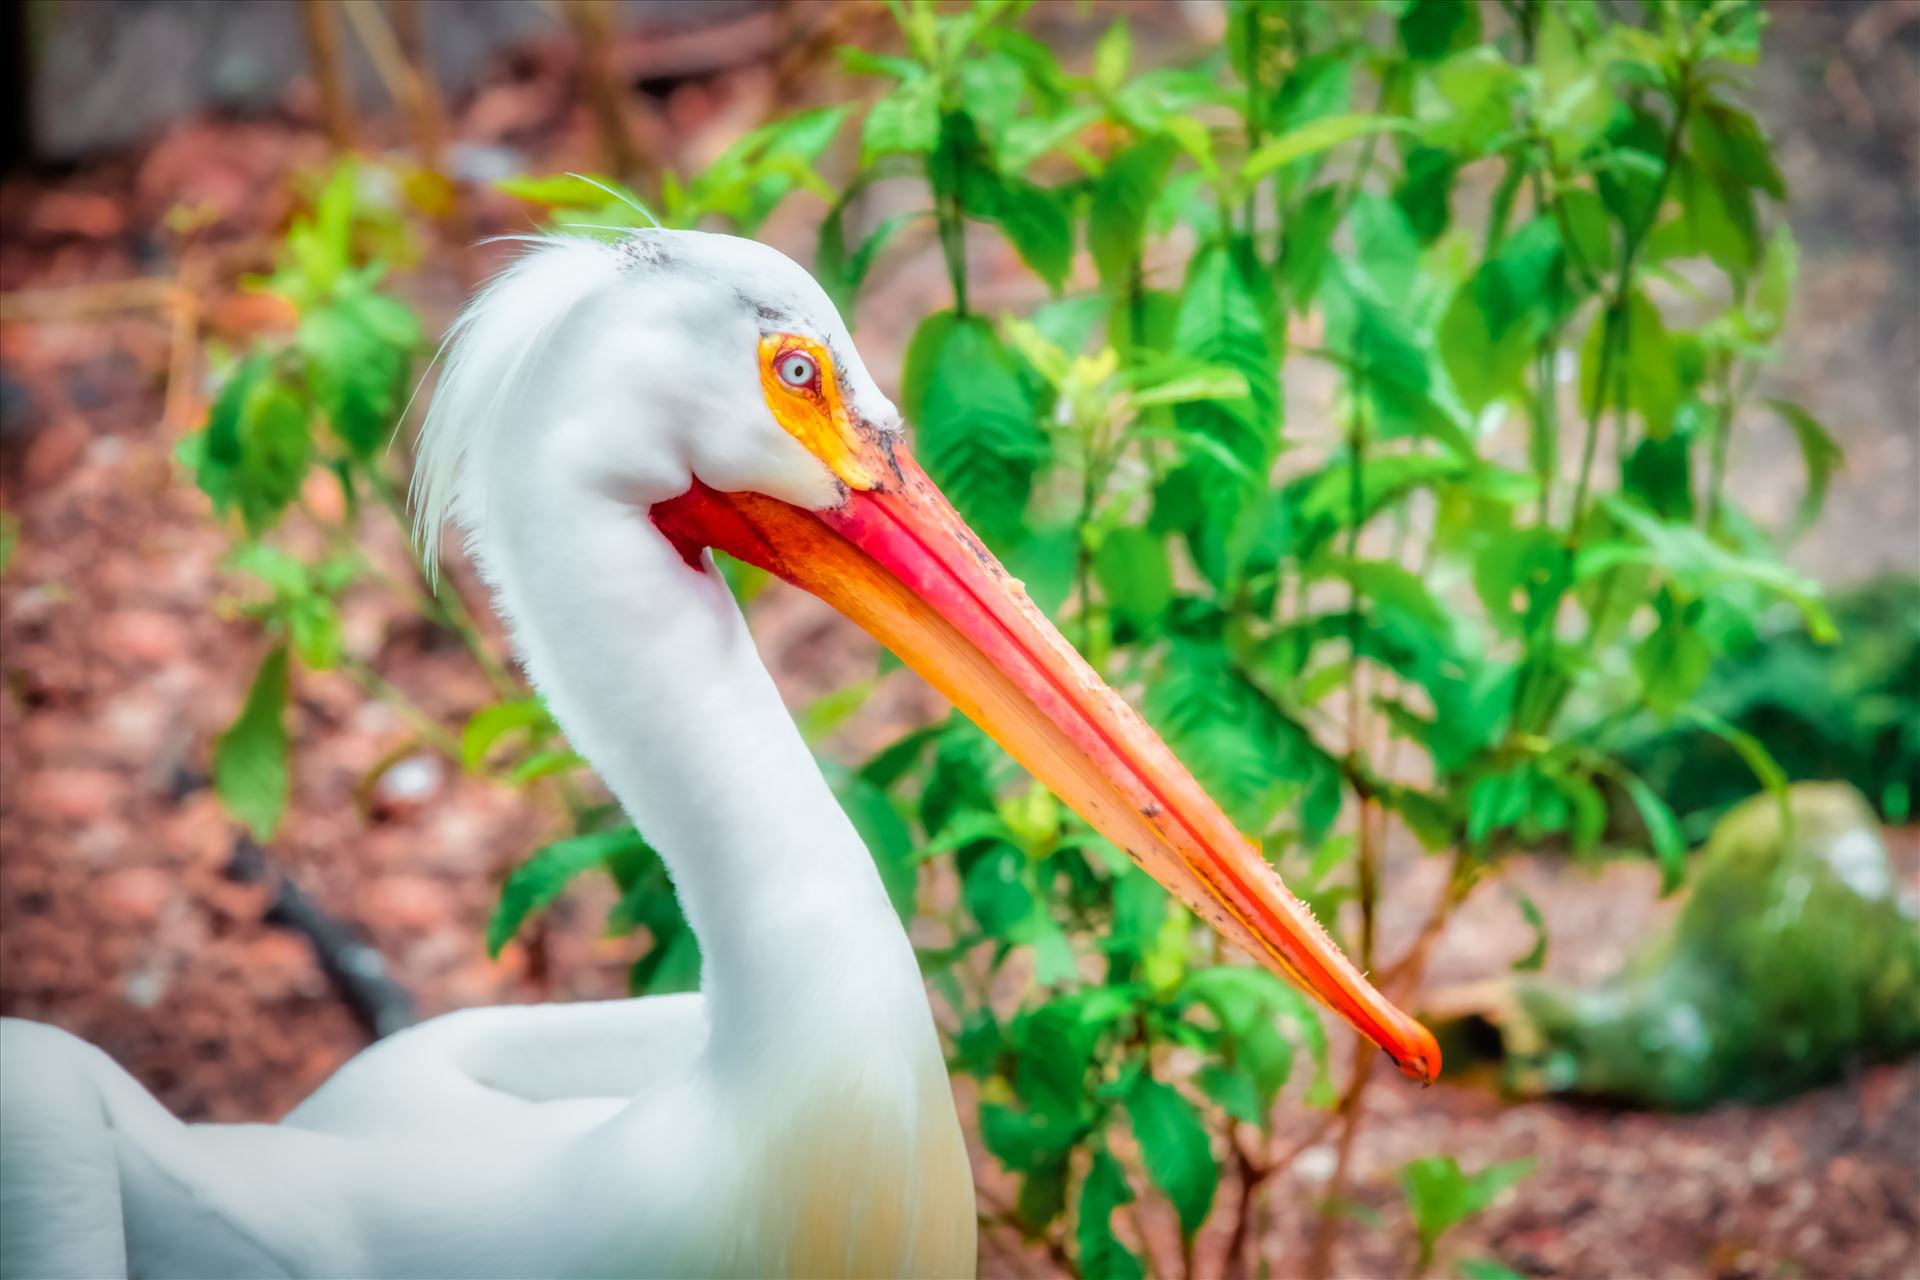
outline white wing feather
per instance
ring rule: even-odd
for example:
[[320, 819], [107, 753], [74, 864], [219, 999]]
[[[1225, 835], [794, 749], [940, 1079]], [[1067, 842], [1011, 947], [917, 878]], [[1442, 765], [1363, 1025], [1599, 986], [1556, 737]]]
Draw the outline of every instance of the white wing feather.
[[698, 995], [631, 1001], [471, 1010], [438, 1018], [374, 1046], [351, 1061], [279, 1125], [184, 1125], [103, 1052], [54, 1027], [0, 1018], [0, 1278], [331, 1275], [483, 1272], [511, 1261], [486, 1249], [486, 1229], [537, 1207], [544, 1159], [610, 1119], [633, 1100], [684, 1076], [706, 1042], [706, 1016]]

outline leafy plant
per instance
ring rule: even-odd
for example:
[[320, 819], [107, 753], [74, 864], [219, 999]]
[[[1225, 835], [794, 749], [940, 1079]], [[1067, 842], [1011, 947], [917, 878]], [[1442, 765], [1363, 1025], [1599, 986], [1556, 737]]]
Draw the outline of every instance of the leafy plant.
[[[1235, 4], [1223, 53], [1199, 66], [1132, 73], [1125, 22], [1111, 26], [1086, 77], [1069, 73], [1015, 27], [1020, 5], [899, 9], [906, 57], [849, 54], [849, 66], [890, 82], [863, 122], [862, 168], [823, 227], [819, 264], [869, 264], [904, 224], [932, 220], [953, 282], [953, 310], [925, 319], [909, 347], [901, 388], [928, 468], [1099, 668], [1144, 686], [1146, 714], [1325, 916], [1352, 901], [1361, 962], [1407, 990], [1445, 916], [1517, 846], [1601, 850], [1614, 796], [1634, 806], [1676, 884], [1686, 848], [1668, 805], [1611, 750], [1632, 713], [1688, 718], [1737, 740], [1762, 783], [1778, 785], [1764, 746], [1692, 707], [1698, 683], [1777, 600], [1830, 639], [1817, 591], [1781, 566], [1723, 488], [1729, 442], [1784, 315], [1796, 260], [1789, 231], [1763, 211], [1785, 193], [1762, 134], [1732, 94], [1758, 51], [1759, 13], [1744, 4], [1650, 6], [1644, 26], [1614, 23], [1603, 10], [1515, 2], [1496, 32], [1480, 5], [1434, 1], [1396, 6]], [[1110, 1225], [1139, 1189], [1113, 1180], [1133, 1160], [1173, 1207], [1187, 1249], [1213, 1204], [1225, 1151], [1253, 1190], [1272, 1167], [1259, 1138], [1309, 1019], [1287, 990], [1239, 968], [1203, 968], [1188, 918], [1057, 809], [1021, 827], [1027, 792], [960, 723], [875, 758], [928, 847], [953, 851], [963, 890], [950, 945], [926, 956], [929, 974], [958, 1010], [954, 1065], [983, 1079], [987, 1149], [1024, 1179], [1012, 1223], [1122, 1273], [1140, 1264]], [[1380, 970], [1373, 941], [1381, 826], [1390, 813], [1450, 861], [1449, 889], [1412, 952]], [[979, 317], [967, 293], [967, 221], [993, 224], [1056, 299], [1025, 319]], [[1299, 441], [1278, 377], [1287, 358], [1329, 365], [1340, 380], [1335, 443]], [[1485, 1197], [1444, 1158], [1408, 1181], [1425, 1265], [1438, 1232]], [[930, 204], [848, 238], [868, 183], [907, 172], [922, 178]], [[1808, 455], [1810, 519], [1837, 455], [1811, 414], [1783, 406]], [[980, 999], [991, 975], [965, 971], [987, 941], [993, 970], [1022, 963], [1027, 993], [1012, 1015]], [[1454, 189], [1470, 181], [1493, 191], [1484, 219], [1456, 221]], [[1091, 274], [1056, 253], [1060, 222], [1084, 237]], [[1339, 1115], [1357, 1124], [1371, 1060], [1362, 1055]], [[1192, 240], [1184, 267], [1159, 247], [1178, 228]], [[1204, 1053], [1191, 1076], [1166, 1069], [1180, 1047]], [[1308, 1100], [1334, 1094], [1316, 1057]], [[1077, 1030], [1066, 1053], [1036, 1021]], [[1189, 1112], [1216, 1136], [1195, 1142]], [[1557, 370], [1580, 369], [1569, 397]]]
[[[385, 449], [410, 387], [413, 363], [424, 337], [413, 311], [382, 289], [385, 252], [409, 252], [402, 212], [371, 197], [381, 187], [355, 166], [342, 165], [320, 184], [308, 211], [292, 220], [275, 272], [255, 287], [281, 301], [296, 322], [290, 336], [263, 338], [228, 369], [202, 429], [182, 440], [176, 455], [220, 515], [231, 519], [237, 537], [227, 566], [253, 583], [241, 609], [274, 638], [236, 720], [219, 741], [214, 760], [215, 789], [228, 810], [264, 841], [280, 826], [291, 788], [290, 740], [284, 720], [295, 669], [342, 669], [372, 691], [397, 702], [428, 738], [445, 736], [426, 715], [397, 695], [360, 656], [346, 653], [339, 611], [341, 595], [372, 578], [407, 594], [431, 617], [455, 626], [502, 680], [451, 596], [435, 601], [420, 588], [382, 579], [360, 553], [355, 532], [363, 505], [371, 503], [405, 524], [403, 488]], [[323, 554], [299, 556], [275, 540], [285, 520], [295, 510], [324, 537]]]
[[1471, 1175], [1464, 1173], [1452, 1157], [1433, 1157], [1412, 1161], [1401, 1170], [1401, 1180], [1414, 1221], [1418, 1246], [1414, 1272], [1422, 1275], [1431, 1264], [1437, 1242], [1446, 1231], [1488, 1206], [1498, 1194], [1530, 1174], [1534, 1161], [1525, 1159], [1498, 1164]]
[[[1768, 140], [1737, 97], [1764, 19], [1748, 0], [1648, 4], [1635, 24], [1605, 6], [1459, 0], [1231, 4], [1224, 46], [1185, 66], [1139, 69], [1125, 18], [1110, 22], [1085, 70], [1069, 70], [1020, 26], [1025, 4], [982, 0], [960, 8], [898, 3], [899, 52], [846, 51], [846, 68], [879, 84], [873, 102], [809, 113], [751, 132], [704, 174], [662, 181], [662, 220], [753, 229], [792, 191], [830, 196], [813, 265], [848, 317], [870, 272], [910, 228], [930, 229], [947, 268], [952, 306], [923, 318], [907, 349], [900, 393], [926, 467], [1099, 670], [1142, 691], [1147, 716], [1379, 981], [1404, 996], [1449, 914], [1516, 849], [1644, 847], [1679, 884], [1688, 848], [1668, 800], [1621, 755], [1627, 729], [1648, 716], [1719, 735], [1769, 787], [1781, 782], [1764, 743], [1696, 704], [1704, 681], [1781, 609], [1822, 642], [1833, 632], [1816, 587], [1784, 568], [1724, 483], [1728, 455], [1785, 318], [1797, 261]], [[977, 1079], [983, 1144], [1020, 1181], [1017, 1200], [988, 1214], [1088, 1275], [1172, 1269], [1145, 1252], [1141, 1213], [1169, 1213], [1191, 1274], [1203, 1224], [1230, 1221], [1229, 1252], [1251, 1253], [1261, 1188], [1284, 1165], [1270, 1127], [1288, 1086], [1345, 1132], [1308, 1270], [1326, 1272], [1374, 1058], [1364, 1052], [1337, 1088], [1318, 1015], [1291, 987], [1219, 957], [1187, 914], [958, 719], [915, 731], [833, 778], [901, 910], [932, 917], [922, 957], [955, 1070]], [[188, 457], [206, 490], [252, 539], [268, 535], [316, 465], [384, 501], [376, 444], [417, 340], [352, 253], [354, 218], [330, 191], [295, 234], [277, 287], [302, 312], [298, 339], [240, 361]], [[576, 872], [605, 865], [623, 890], [611, 927], [646, 930], [636, 990], [691, 985], [698, 963], [657, 860], [609, 807], [585, 800], [550, 718], [494, 663], [501, 699], [440, 745], [470, 769], [562, 793], [574, 835], [540, 851], [509, 881], [488, 937], [496, 951]], [[1391, 818], [1447, 862], [1446, 890], [1409, 951], [1389, 960], [1376, 947], [1383, 829]], [[1440, 1156], [1404, 1176], [1423, 1270], [1442, 1232], [1524, 1171], [1511, 1165], [1469, 1176]], [[326, 657], [327, 565], [263, 563], [274, 595], [259, 613], [308, 666]], [[622, 229], [645, 218], [613, 183], [563, 176], [508, 185], [565, 226]], [[1050, 299], [1022, 317], [983, 314], [969, 288], [987, 226]], [[1815, 517], [1839, 451], [1804, 407], [1771, 404], [1803, 444], [1809, 479], [1799, 525]], [[858, 169], [835, 195], [815, 171], [838, 130], [858, 117]], [[1329, 371], [1338, 392], [1329, 408], [1289, 405], [1282, 373], [1299, 364]], [[236, 770], [228, 803], [249, 821], [275, 813], [263, 770]], [[880, 182], [916, 184], [919, 206], [869, 214]], [[801, 715], [820, 728], [857, 705], [870, 680]], [[255, 740], [258, 700], [251, 697], [222, 754]]]

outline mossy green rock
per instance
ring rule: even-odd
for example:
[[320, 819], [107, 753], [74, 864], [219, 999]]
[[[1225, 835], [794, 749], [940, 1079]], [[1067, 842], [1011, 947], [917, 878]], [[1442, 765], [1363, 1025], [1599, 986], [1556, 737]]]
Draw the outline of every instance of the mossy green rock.
[[1765, 1103], [1826, 1082], [1853, 1065], [1896, 1058], [1920, 1048], [1920, 922], [1912, 893], [1903, 889], [1885, 850], [1874, 815], [1856, 790], [1841, 784], [1805, 784], [1790, 788], [1785, 807], [1770, 794], [1741, 803], [1716, 826], [1686, 904], [1669, 935], [1642, 948], [1614, 979], [1597, 989], [1579, 990], [1541, 979], [1517, 980], [1500, 1019], [1509, 1083], [1522, 1093], [1577, 1093], [1662, 1108], [1694, 1109], [1725, 1100]]

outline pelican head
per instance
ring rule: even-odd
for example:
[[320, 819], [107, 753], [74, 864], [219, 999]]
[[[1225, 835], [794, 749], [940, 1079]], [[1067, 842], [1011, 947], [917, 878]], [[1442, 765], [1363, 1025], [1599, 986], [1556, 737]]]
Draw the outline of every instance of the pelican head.
[[[484, 571], [498, 578], [498, 546], [578, 504], [617, 502], [678, 553], [689, 573], [711, 573], [710, 547], [757, 565], [829, 602], [900, 656], [1069, 805], [1190, 908], [1258, 961], [1293, 980], [1390, 1054], [1407, 1076], [1430, 1081], [1441, 1059], [1432, 1035], [1375, 991], [1143, 720], [1077, 655], [913, 461], [900, 413], [873, 381], [833, 304], [806, 271], [772, 248], [730, 236], [652, 229], [613, 243], [546, 238], [499, 277], [458, 322], [448, 371], [424, 431], [417, 494], [428, 544], [447, 513], [466, 527]], [[592, 567], [550, 565], [539, 573], [589, 573]], [[545, 492], [537, 506], [515, 500], [531, 488]]]

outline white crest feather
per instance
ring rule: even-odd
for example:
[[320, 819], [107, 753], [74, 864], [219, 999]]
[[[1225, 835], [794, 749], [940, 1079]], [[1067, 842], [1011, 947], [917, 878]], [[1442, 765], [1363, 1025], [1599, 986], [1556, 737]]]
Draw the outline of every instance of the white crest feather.
[[623, 263], [619, 246], [584, 237], [547, 234], [506, 238], [525, 242], [529, 249], [489, 281], [456, 319], [441, 347], [442, 373], [420, 435], [411, 491], [417, 541], [430, 575], [437, 573], [443, 525], [450, 519], [468, 525], [484, 504], [482, 473], [463, 464], [472, 452], [525, 412], [521, 402], [529, 370], [536, 366], [559, 323], [596, 292], [614, 282]]
[[592, 186], [644, 216], [654, 229], [661, 229], [661, 224], [649, 209], [630, 193], [612, 186], [592, 176], [573, 172], [569, 172], [567, 176], [575, 178]]

